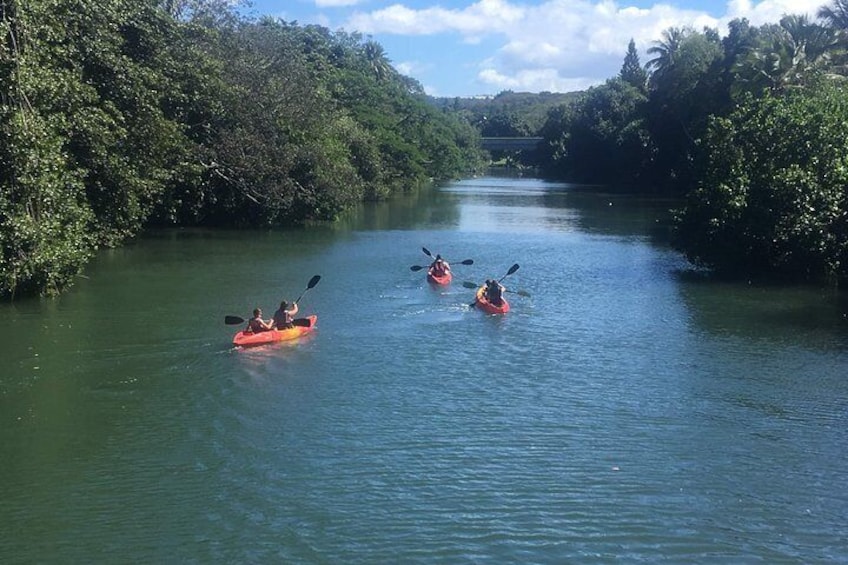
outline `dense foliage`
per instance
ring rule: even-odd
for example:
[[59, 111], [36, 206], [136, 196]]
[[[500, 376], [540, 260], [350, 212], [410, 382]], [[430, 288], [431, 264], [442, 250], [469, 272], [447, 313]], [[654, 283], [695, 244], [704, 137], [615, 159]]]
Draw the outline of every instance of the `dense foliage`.
[[447, 178], [481, 165], [477, 132], [470, 124], [429, 104], [419, 84], [395, 72], [379, 45], [354, 34], [334, 33], [317, 26], [300, 26], [273, 19], [249, 20], [236, 16], [226, 0], [15, 0], [0, 5], [0, 295], [57, 292], [71, 281], [98, 247], [117, 245], [150, 224], [264, 227], [333, 219], [353, 203], [408, 190], [432, 178]]
[[797, 279], [848, 278], [848, 138], [845, 133], [848, 122], [848, 85], [836, 85], [826, 82], [811, 91], [793, 91], [784, 96], [769, 95], [756, 99], [750, 96], [728, 117], [713, 119], [705, 140], [710, 149], [697, 189], [688, 195], [687, 205], [680, 219], [678, 244], [692, 261], [721, 272], [767, 272]]
[[[431, 104], [438, 108], [455, 116], [462, 121], [472, 124], [484, 138], [538, 137], [545, 126], [547, 117], [553, 109], [568, 105], [579, 97], [580, 93], [556, 93], [546, 92], [536, 93], [504, 91], [495, 96], [479, 96], [467, 98], [430, 98]], [[542, 160], [548, 156], [538, 149], [495, 149], [488, 152], [490, 164], [532, 168], [538, 168]]]
[[457, 114], [464, 120], [475, 126], [483, 137], [509, 137], [538, 136], [545, 123], [548, 114], [552, 109], [562, 105], [567, 105], [579, 97], [579, 93], [553, 93], [549, 92], [533, 93], [504, 91], [493, 97], [484, 96], [467, 98], [431, 98], [432, 104], [444, 110]]
[[653, 151], [652, 143], [642, 112], [647, 100], [644, 93], [625, 80], [616, 78], [609, 80], [601, 87], [590, 89], [578, 103], [560, 108], [550, 113], [548, 121], [542, 131], [548, 142], [545, 146], [547, 169], [556, 175], [580, 182], [599, 183], [636, 183], [645, 170], [645, 162], [650, 159]]

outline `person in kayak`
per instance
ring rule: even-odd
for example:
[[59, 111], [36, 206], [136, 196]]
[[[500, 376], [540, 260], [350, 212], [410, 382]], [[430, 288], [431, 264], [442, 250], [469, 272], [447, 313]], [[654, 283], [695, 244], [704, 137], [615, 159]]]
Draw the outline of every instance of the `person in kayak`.
[[293, 320], [298, 311], [298, 305], [295, 303], [289, 305], [287, 300], [281, 301], [279, 309], [273, 314], [272, 327], [276, 329], [285, 329], [293, 327]]
[[443, 260], [439, 254], [437, 254], [435, 261], [430, 265], [430, 269], [433, 275], [438, 276], [444, 276], [450, 272], [450, 266], [447, 261]]
[[485, 298], [491, 303], [496, 306], [500, 306], [503, 302], [502, 295], [505, 289], [497, 280], [491, 279], [487, 279], [485, 285]]
[[253, 318], [249, 320], [245, 331], [256, 333], [273, 330], [272, 321], [266, 321], [262, 319], [262, 313], [261, 309], [257, 308], [253, 310]]

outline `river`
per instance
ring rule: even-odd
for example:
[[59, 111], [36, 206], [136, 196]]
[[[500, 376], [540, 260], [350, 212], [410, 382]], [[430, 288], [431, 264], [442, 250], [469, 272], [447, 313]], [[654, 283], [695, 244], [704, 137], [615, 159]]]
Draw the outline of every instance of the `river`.
[[[848, 563], [848, 303], [832, 289], [717, 282], [694, 272], [668, 244], [668, 204], [529, 178], [484, 177], [456, 182], [387, 203], [365, 205], [336, 225], [267, 232], [169, 230], [152, 232], [123, 248], [100, 253], [65, 296], [0, 304], [0, 563], [12, 563], [729, 563]], [[236, 327], [224, 325], [224, 315], [247, 317], [256, 305], [269, 315], [281, 299], [301, 295], [301, 314], [318, 314], [316, 332], [293, 342], [242, 350], [229, 345]], [[520, 268], [504, 281], [513, 308], [506, 316], [489, 316], [469, 306], [474, 293], [460, 283], [503, 277], [515, 262]], [[424, 247], [454, 263], [454, 285], [434, 289], [410, 266], [428, 264]], [[315, 273], [321, 282], [305, 291]]]

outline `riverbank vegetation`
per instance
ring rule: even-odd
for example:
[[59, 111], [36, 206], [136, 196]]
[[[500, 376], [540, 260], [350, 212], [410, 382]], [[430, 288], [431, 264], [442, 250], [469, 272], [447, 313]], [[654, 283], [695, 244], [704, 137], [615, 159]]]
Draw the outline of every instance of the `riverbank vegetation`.
[[820, 10], [817, 22], [800, 15], [785, 15], [779, 23], [753, 27], [744, 20], [733, 20], [724, 39], [712, 29], [671, 28], [646, 51], [653, 57], [642, 67], [632, 41], [619, 75], [588, 91], [576, 102], [553, 109], [543, 129], [545, 155], [542, 159], [547, 175], [575, 181], [628, 185], [685, 198], [685, 205], [677, 212], [676, 246], [695, 264], [728, 275], [819, 281], [848, 281], [848, 142], [845, 133], [848, 122], [848, 66], [848, 1], [840, 0]]
[[33, 0], [0, 5], [0, 296], [57, 293], [74, 279], [97, 248], [119, 245], [148, 226], [272, 227], [332, 220], [359, 201], [386, 198], [425, 183], [478, 170], [483, 164], [479, 137], [541, 136], [545, 140], [529, 160], [549, 177], [596, 184], [606, 183], [677, 197], [686, 203], [677, 213], [675, 245], [695, 264], [729, 275], [836, 281], [848, 280], [848, 85], [848, 0], [821, 7], [817, 20], [789, 14], [778, 23], [754, 27], [745, 20], [732, 20], [724, 37], [713, 29], [670, 28], [646, 51], [651, 58], [643, 65], [631, 40], [618, 76], [582, 93], [503, 93], [490, 99], [434, 99], [426, 97], [420, 84], [396, 72], [379, 44], [361, 36], [267, 18], [254, 21], [237, 15], [226, 0], [105, 0], [99, 1]]
[[420, 84], [395, 72], [381, 46], [356, 34], [333, 33], [319, 26], [304, 26], [273, 19], [249, 20], [237, 15], [225, 0], [102, 0], [94, 1], [35, 0], [0, 4], [0, 240], [0, 295], [52, 294], [68, 285], [98, 247], [118, 245], [152, 225], [251, 227], [285, 226], [334, 219], [341, 211], [362, 200], [384, 198], [437, 178], [451, 178], [482, 166], [477, 131], [466, 122], [427, 103]]

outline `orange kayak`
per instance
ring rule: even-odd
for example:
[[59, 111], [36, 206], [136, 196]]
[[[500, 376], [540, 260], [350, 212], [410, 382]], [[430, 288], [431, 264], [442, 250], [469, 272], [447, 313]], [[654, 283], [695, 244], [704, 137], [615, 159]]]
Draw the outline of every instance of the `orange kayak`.
[[494, 304], [487, 299], [485, 295], [485, 285], [477, 289], [475, 306], [485, 312], [491, 314], [504, 314], [508, 312], [510, 308], [509, 302], [503, 297], [500, 305]]
[[311, 332], [315, 327], [317, 323], [317, 315], [312, 315], [305, 318], [301, 318], [295, 321], [303, 325], [296, 325], [290, 328], [266, 331], [257, 333], [241, 331], [235, 334], [233, 341], [233, 345], [244, 347], [260, 345], [295, 339]]
[[452, 277], [451, 273], [448, 271], [442, 274], [437, 274], [430, 268], [427, 273], [427, 278], [428, 282], [439, 285], [447, 285], [451, 283]]

